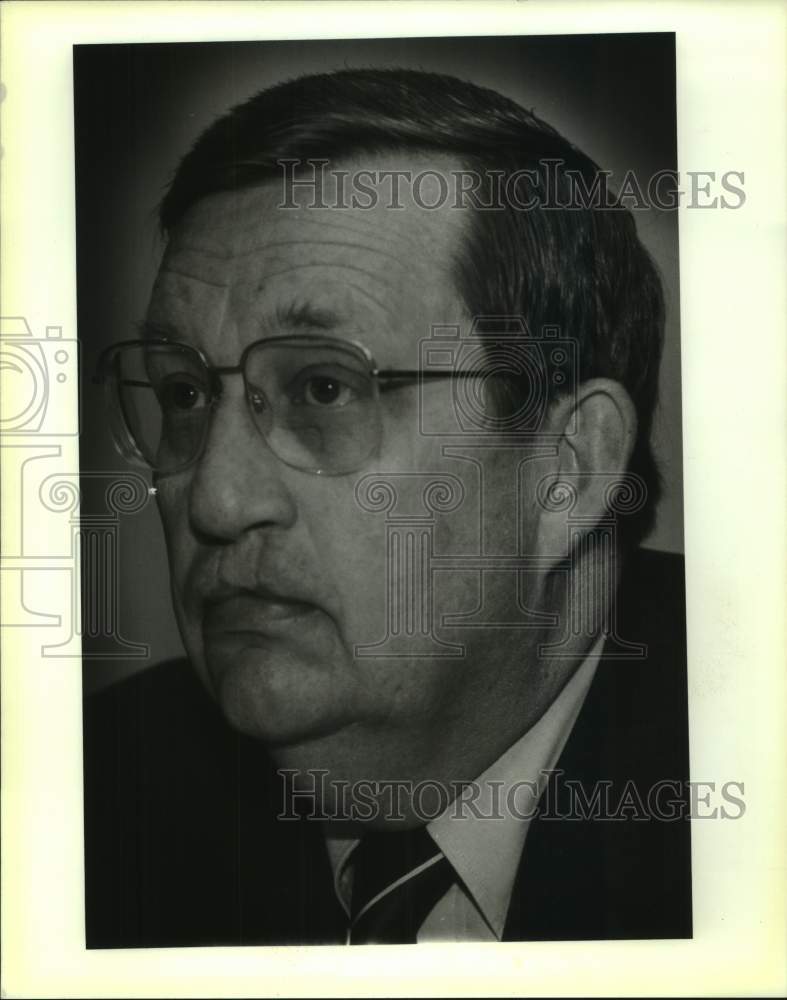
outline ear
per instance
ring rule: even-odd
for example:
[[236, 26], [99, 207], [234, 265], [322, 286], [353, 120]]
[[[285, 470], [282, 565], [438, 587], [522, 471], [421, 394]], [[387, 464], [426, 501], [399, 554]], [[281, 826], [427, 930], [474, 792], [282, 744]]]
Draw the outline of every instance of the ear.
[[[575, 395], [559, 398], [547, 412], [546, 429], [551, 439], [558, 442], [557, 451], [549, 461], [539, 463], [541, 488], [537, 490], [536, 506], [538, 511], [537, 546], [540, 555], [568, 556], [568, 534], [566, 522], [569, 515], [590, 531], [605, 514], [609, 486], [627, 467], [636, 438], [637, 420], [634, 406], [626, 389], [616, 381], [600, 378], [581, 383]], [[565, 483], [574, 503], [549, 502], [548, 486], [554, 485], [558, 492], [560, 483]]]

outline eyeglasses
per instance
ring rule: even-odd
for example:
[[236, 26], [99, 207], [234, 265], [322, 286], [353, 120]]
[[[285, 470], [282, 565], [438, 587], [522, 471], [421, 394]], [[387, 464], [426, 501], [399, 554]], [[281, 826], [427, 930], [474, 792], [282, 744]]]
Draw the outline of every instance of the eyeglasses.
[[479, 377], [490, 373], [478, 371], [379, 370], [368, 350], [359, 344], [325, 336], [272, 337], [248, 345], [235, 366], [213, 366], [197, 348], [167, 339], [150, 339], [121, 342], [108, 348], [100, 356], [94, 381], [104, 384], [108, 395], [111, 426], [116, 447], [127, 460], [165, 475], [185, 470], [200, 459], [207, 441], [212, 412], [222, 396], [222, 376], [239, 374], [243, 377], [246, 401], [253, 423], [272, 452], [287, 465], [316, 474], [339, 475], [358, 471], [380, 447], [382, 424], [380, 389], [432, 378]]

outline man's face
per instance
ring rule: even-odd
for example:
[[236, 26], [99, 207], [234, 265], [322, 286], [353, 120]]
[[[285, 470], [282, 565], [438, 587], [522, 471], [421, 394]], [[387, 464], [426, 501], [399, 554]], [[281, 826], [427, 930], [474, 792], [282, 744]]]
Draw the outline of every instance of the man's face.
[[[501, 751], [527, 722], [521, 631], [439, 629], [441, 638], [465, 644], [460, 658], [355, 655], [355, 647], [385, 638], [389, 610], [405, 615], [404, 578], [414, 570], [391, 551], [385, 513], [363, 510], [356, 496], [356, 483], [368, 474], [416, 474], [395, 479], [403, 514], [425, 514], [421, 497], [428, 478], [450, 473], [467, 483], [466, 497], [454, 512], [434, 517], [434, 552], [445, 554], [477, 554], [482, 544], [478, 482], [470, 462], [442, 456], [440, 439], [420, 434], [417, 385], [403, 386], [381, 393], [382, 431], [379, 449], [358, 472], [331, 477], [286, 466], [266, 445], [247, 411], [241, 376], [228, 375], [213, 418], [204, 454], [195, 467], [159, 479], [158, 494], [170, 558], [174, 604], [187, 653], [232, 725], [269, 743], [282, 761], [330, 767], [345, 775], [427, 774], [444, 759], [468, 779]], [[403, 196], [404, 209], [387, 209], [383, 191], [375, 209], [280, 209], [281, 187], [277, 183], [208, 197], [194, 206], [173, 234], [150, 304], [149, 321], [172, 337], [200, 348], [214, 366], [235, 365], [247, 344], [268, 337], [325, 335], [364, 343], [380, 368], [419, 368], [419, 345], [434, 324], [469, 323], [450, 272], [470, 220], [457, 210], [425, 211]], [[473, 611], [480, 599], [477, 572], [437, 572], [422, 588], [433, 602], [432, 616]], [[488, 490], [483, 522], [496, 524], [498, 543], [516, 552], [514, 485], [502, 472], [498, 487]], [[451, 383], [439, 381], [424, 390], [426, 410], [450, 407]]]

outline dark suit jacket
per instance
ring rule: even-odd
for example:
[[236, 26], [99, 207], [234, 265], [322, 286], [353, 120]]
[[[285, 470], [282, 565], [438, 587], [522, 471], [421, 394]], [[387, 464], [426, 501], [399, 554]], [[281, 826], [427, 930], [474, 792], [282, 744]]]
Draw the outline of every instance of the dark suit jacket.
[[[183, 661], [151, 669], [87, 699], [85, 714], [85, 816], [87, 947], [123, 947], [231, 944], [341, 943], [346, 919], [335, 899], [320, 825], [303, 821], [276, 821], [285, 799], [263, 746], [230, 730]], [[653, 803], [687, 798], [688, 744], [683, 567], [681, 558], [642, 550], [628, 568], [621, 591], [620, 636], [649, 645], [646, 660], [602, 660], [585, 703], [530, 828], [507, 919], [505, 940], [690, 937], [691, 933], [690, 839], [687, 815], [669, 821], [653, 816]], [[653, 787], [666, 780], [674, 784], [654, 798]]]

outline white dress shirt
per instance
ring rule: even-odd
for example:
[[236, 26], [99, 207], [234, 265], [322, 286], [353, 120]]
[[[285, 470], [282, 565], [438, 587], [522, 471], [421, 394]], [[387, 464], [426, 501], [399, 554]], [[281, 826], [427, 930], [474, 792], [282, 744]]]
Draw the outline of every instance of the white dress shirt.
[[[460, 877], [434, 905], [419, 929], [416, 941], [496, 941], [501, 940], [516, 875], [530, 824], [536, 805], [578, 716], [594, 676], [604, 643], [600, 640], [541, 718], [425, 828]], [[338, 899], [348, 914], [352, 877], [348, 860], [359, 840], [333, 835], [328, 828], [326, 841]]]

